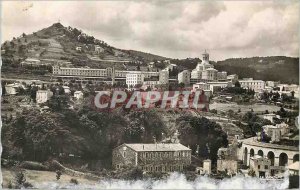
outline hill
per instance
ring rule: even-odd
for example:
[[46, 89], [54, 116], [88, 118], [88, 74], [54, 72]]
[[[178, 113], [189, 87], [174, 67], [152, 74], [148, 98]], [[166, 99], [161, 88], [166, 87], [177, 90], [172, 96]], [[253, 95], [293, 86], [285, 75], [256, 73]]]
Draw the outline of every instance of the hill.
[[295, 58], [282, 56], [272, 56], [268, 57], [263, 57], [241, 58], [237, 58], [227, 59], [223, 61], [219, 61], [215, 63], [213, 63], [216, 69], [226, 71], [230, 74], [238, 74], [240, 78], [250, 78], [259, 79], [267, 81], [269, 80], [276, 81], [280, 81], [283, 83], [294, 83], [299, 84], [299, 58]]
[[87, 66], [95, 66], [100, 65], [104, 62], [134, 62], [136, 63], [153, 61], [154, 60], [162, 60], [166, 58], [152, 54], [133, 50], [123, 50], [111, 46], [102, 40], [97, 39], [93, 36], [88, 35], [79, 29], [70, 27], [65, 27], [60, 23], [56, 23], [48, 27], [28, 35], [24, 33], [19, 37], [14, 37], [11, 41], [7, 41], [0, 46], [4, 57], [4, 63], [8, 58], [14, 61], [18, 61], [23, 60], [28, 57], [30, 58], [43, 59], [50, 59], [69, 60], [73, 63], [73, 59], [82, 60], [88, 64], [92, 64]]
[[141, 57], [146, 60], [153, 61], [159, 61], [166, 60], [167, 58], [162, 56], [156, 55], [150, 53], [140, 52], [142, 51], [131, 50], [126, 51], [131, 55]]

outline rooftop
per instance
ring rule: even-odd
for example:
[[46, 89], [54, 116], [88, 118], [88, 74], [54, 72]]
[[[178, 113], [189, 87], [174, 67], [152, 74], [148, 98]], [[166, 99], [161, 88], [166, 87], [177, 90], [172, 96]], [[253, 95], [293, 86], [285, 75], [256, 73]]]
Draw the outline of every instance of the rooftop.
[[161, 143], [157, 144], [124, 144], [128, 147], [134, 150], [139, 152], [148, 151], [185, 151], [192, 150], [187, 147], [179, 143], [173, 144], [164, 144]]

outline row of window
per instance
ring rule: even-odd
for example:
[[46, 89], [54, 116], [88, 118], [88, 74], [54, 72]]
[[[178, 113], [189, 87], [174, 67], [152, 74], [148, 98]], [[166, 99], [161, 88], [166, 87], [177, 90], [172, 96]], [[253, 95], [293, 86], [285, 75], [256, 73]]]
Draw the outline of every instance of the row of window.
[[182, 171], [184, 167], [182, 166], [184, 165], [179, 165], [167, 166], [161, 165], [163, 166], [143, 166], [142, 169], [143, 171], [154, 172], [169, 172], [178, 171]]
[[189, 153], [187, 152], [182, 151], [178, 152], [147, 152], [139, 153], [140, 155], [140, 157], [145, 158], [164, 158], [181, 157], [188, 157], [189, 155]]
[[[268, 169], [268, 165], [266, 165], [265, 164], [264, 169]], [[260, 167], [262, 166], [258, 165], [258, 169], [262, 168]]]

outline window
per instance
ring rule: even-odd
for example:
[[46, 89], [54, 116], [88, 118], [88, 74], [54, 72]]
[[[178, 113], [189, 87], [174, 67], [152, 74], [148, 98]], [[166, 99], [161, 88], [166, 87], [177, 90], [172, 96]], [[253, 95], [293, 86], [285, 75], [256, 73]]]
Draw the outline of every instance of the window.
[[265, 169], [268, 169], [268, 165], [265, 165]]
[[123, 157], [126, 157], [126, 152], [124, 150], [123, 155]]
[[258, 169], [260, 169], [260, 165], [258, 165]]

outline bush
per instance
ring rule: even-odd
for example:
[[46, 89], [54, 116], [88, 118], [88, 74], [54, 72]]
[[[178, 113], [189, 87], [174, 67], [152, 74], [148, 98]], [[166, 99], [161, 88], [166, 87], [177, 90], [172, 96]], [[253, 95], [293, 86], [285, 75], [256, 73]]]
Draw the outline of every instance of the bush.
[[33, 188], [33, 185], [32, 184], [28, 182], [24, 182], [23, 186], [25, 189], [32, 188]]
[[56, 170], [56, 180], [59, 180], [62, 174], [62, 172], [58, 170], [57, 172]]
[[12, 181], [9, 181], [7, 187], [9, 189], [13, 189]]
[[70, 183], [77, 185], [79, 184], [78, 180], [73, 178], [71, 178]]
[[19, 171], [21, 172], [17, 172], [14, 177], [15, 185], [16, 183], [16, 188], [21, 188], [24, 184], [26, 182], [26, 178], [24, 173], [22, 172], [24, 171]]

